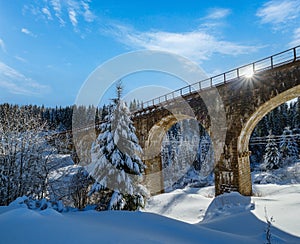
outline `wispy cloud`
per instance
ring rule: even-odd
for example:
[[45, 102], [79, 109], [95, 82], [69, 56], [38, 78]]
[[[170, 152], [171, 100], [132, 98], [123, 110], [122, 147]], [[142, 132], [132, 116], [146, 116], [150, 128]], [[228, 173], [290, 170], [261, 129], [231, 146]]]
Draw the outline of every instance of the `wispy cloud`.
[[15, 56], [16, 59], [24, 63], [27, 63], [27, 60], [19, 56]]
[[6, 52], [5, 44], [3, 40], [0, 38], [0, 47], [3, 52]]
[[46, 15], [44, 16], [46, 16], [48, 20], [52, 20], [53, 19], [51, 13], [48, 8], [44, 7], [43, 9], [42, 7], [42, 13]]
[[204, 18], [207, 19], [216, 20], [225, 18], [226, 17], [231, 14], [231, 10], [230, 9], [220, 8], [213, 8], [215, 9], [210, 9], [208, 15]]
[[298, 28], [294, 30], [293, 36], [293, 40], [288, 44], [293, 47], [299, 45], [300, 45], [300, 27], [298, 27]]
[[70, 21], [75, 29], [75, 31], [79, 21], [77, 20], [81, 17], [83, 17], [84, 21], [89, 22], [93, 22], [95, 18], [95, 16], [91, 11], [89, 5], [89, 1], [83, 1], [85, 0], [78, 1], [70, 0], [67, 2], [68, 14]]
[[300, 1], [298, 0], [272, 0], [267, 2], [257, 11], [256, 15], [261, 19], [261, 23], [266, 24], [272, 24], [274, 27], [276, 29], [280, 27], [279, 25], [285, 24], [298, 18], [299, 18], [300, 14]]
[[31, 31], [26, 28], [22, 28], [21, 31], [23, 33], [30, 36], [35, 37], [37, 36], [31, 32]]
[[88, 22], [93, 22], [95, 18], [95, 16], [91, 11], [88, 3], [83, 1], [81, 3], [84, 11], [83, 12], [84, 19]]
[[59, 21], [62, 26], [66, 25], [65, 24], [65, 21], [63, 20], [61, 16], [62, 14], [62, 9], [61, 5], [60, 0], [50, 0], [50, 5], [51, 5], [53, 10], [55, 13], [55, 15]]
[[27, 95], [39, 95], [43, 93], [47, 93], [49, 89], [49, 87], [38, 83], [30, 78], [27, 77], [20, 72], [13, 68], [0, 61], [0, 87], [7, 89], [10, 93], [14, 94]]
[[139, 49], [159, 50], [172, 52], [192, 59], [195, 61], [199, 61], [209, 59], [212, 54], [216, 53], [233, 56], [255, 52], [259, 47], [243, 45], [238, 43], [222, 40], [206, 31], [199, 29], [189, 32], [179, 33], [159, 31], [155, 31], [141, 32], [129, 27], [120, 25], [113, 25], [108, 31], [108, 33], [114, 36], [119, 42], [123, 43], [132, 48]]
[[293, 34], [291, 37], [292, 41], [287, 45], [291, 46], [295, 46], [300, 44], [300, 30], [299, 26], [300, 20], [300, 0], [270, 0], [264, 4], [261, 8], [259, 8], [256, 14], [259, 17], [262, 24], [267, 24], [271, 25], [274, 31], [281, 31], [285, 32], [288, 31]]
[[76, 27], [78, 23], [76, 16], [77, 15], [74, 9], [70, 8], [69, 11], [69, 18], [74, 28], [75, 27]]
[[92, 12], [90, 8], [90, 0], [45, 0], [43, 1], [36, 1], [36, 5], [24, 5], [23, 9], [23, 13], [29, 13], [42, 18], [45, 20], [58, 21], [61, 26], [65, 26], [67, 23], [71, 23], [74, 28], [74, 30], [78, 31], [80, 23], [88, 22], [89, 23], [94, 21], [96, 17]]

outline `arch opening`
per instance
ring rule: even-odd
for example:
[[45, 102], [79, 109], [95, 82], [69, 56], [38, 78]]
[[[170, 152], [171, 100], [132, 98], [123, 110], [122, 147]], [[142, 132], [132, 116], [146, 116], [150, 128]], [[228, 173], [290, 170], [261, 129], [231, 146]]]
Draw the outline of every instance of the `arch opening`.
[[[213, 144], [210, 139], [209, 132], [209, 128], [205, 129], [196, 119], [189, 115], [175, 115], [166, 116], [153, 126], [149, 132], [144, 151], [144, 160], [147, 166], [145, 178], [150, 192], [154, 194], [172, 190], [175, 185], [175, 189], [184, 187], [189, 179], [195, 182], [188, 182], [195, 186], [214, 185], [214, 151]], [[206, 147], [201, 150], [207, 150], [204, 155], [199, 155], [199, 146]], [[200, 165], [201, 158], [206, 163], [205, 167]], [[188, 175], [194, 173], [194, 178]], [[198, 177], [197, 183], [195, 178]]]
[[248, 151], [249, 145], [250, 137], [253, 131], [256, 126], [263, 118], [266, 115], [274, 109], [282, 104], [287, 102], [298, 97], [300, 97], [300, 85], [294, 87], [279, 94], [273, 98], [266, 102], [257, 109], [255, 113], [252, 114], [243, 127], [243, 128], [238, 139], [238, 150], [239, 152], [243, 152]]
[[165, 133], [161, 147], [161, 159], [163, 176], [164, 190], [165, 192], [169, 192], [175, 189], [180, 189], [187, 186], [194, 187], [201, 187], [214, 185], [214, 152], [210, 136], [204, 128], [198, 121], [190, 119], [184, 119], [172, 125], [169, 130]]
[[[256, 128], [260, 121], [262, 121], [265, 117], [267, 115], [272, 111], [282, 105], [296, 98], [300, 97], [300, 85], [294, 87], [279, 94], [263, 104], [257, 109], [255, 113], [252, 114], [245, 124], [238, 139], [238, 151], [240, 156], [239, 159], [239, 164], [246, 163], [250, 165], [250, 161], [251, 149], [255, 151], [255, 147], [250, 148], [251, 137]], [[253, 152], [251, 158], [256, 157]], [[253, 170], [253, 164], [251, 164], [251, 170]], [[270, 132], [266, 131], [263, 133], [267, 134]], [[250, 153], [244, 153], [248, 151]], [[252, 179], [253, 182], [253, 176]]]

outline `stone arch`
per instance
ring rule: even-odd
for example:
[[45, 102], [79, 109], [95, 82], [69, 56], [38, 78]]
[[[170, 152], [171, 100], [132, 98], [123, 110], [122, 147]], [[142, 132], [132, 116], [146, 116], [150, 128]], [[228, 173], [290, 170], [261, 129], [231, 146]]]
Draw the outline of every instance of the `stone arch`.
[[[250, 137], [254, 129], [261, 119], [275, 108], [288, 101], [300, 96], [300, 84], [283, 92], [274, 97], [267, 101], [257, 108], [255, 112], [249, 117], [244, 125], [238, 138], [237, 148], [238, 150], [238, 159], [239, 171], [242, 172], [246, 170], [250, 171], [243, 174], [245, 178], [249, 177], [249, 179], [239, 179], [239, 184], [242, 189], [243, 187], [243, 182], [251, 182], [250, 166], [250, 161], [249, 157], [251, 152], [249, 152], [249, 145]], [[243, 189], [248, 189], [247, 192], [242, 192], [246, 195], [251, 195], [251, 189], [246, 187]]]
[[164, 189], [164, 184], [162, 163], [161, 156], [161, 146], [165, 135], [170, 128], [175, 124], [183, 120], [192, 119], [196, 121], [209, 133], [209, 128], [205, 128], [200, 121], [194, 117], [190, 115], [184, 114], [175, 114], [177, 115], [172, 114], [164, 117], [160, 119], [157, 123], [153, 125], [151, 129], [149, 130], [147, 138], [145, 142], [144, 151], [144, 155], [143, 159], [147, 166], [145, 178], [146, 183], [151, 194], [163, 193]]
[[256, 126], [261, 120], [262, 118], [274, 109], [282, 104], [300, 96], [300, 85], [298, 85], [283, 92], [272, 98], [268, 101], [263, 104], [249, 117], [247, 121], [243, 127], [239, 137], [238, 140], [238, 152], [241, 153], [248, 151], [248, 149], [250, 137], [253, 131]]

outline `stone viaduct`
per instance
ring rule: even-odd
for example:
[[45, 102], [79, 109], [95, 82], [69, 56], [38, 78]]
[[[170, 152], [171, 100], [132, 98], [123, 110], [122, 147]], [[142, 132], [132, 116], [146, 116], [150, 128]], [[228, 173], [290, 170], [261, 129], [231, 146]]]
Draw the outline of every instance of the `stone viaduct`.
[[[162, 165], [160, 152], [162, 139], [171, 126], [180, 120], [192, 118], [197, 120], [207, 131], [211, 138], [214, 150], [215, 160], [214, 170], [215, 178], [215, 195], [230, 191], [237, 191], [244, 195], [252, 195], [252, 190], [249, 155], [252, 153], [248, 150], [250, 135], [258, 122], [270, 111], [281, 104], [300, 96], [300, 48], [299, 46], [286, 51], [239, 68], [194, 84], [143, 104], [143, 108], [135, 112], [133, 119], [135, 124], [140, 143], [144, 150], [144, 159], [147, 165], [146, 180], [152, 194], [156, 194], [162, 192], [164, 188], [163, 183]], [[173, 95], [177, 92], [179, 96]], [[189, 91], [184, 93], [184, 89]]]

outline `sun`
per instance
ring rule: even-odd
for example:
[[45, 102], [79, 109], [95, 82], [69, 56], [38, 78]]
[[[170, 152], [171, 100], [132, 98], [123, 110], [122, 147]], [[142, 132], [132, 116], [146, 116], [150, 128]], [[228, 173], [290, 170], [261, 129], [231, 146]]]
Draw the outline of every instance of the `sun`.
[[253, 69], [249, 69], [245, 72], [244, 76], [245, 74], [245, 77], [249, 79], [253, 77], [254, 73]]

